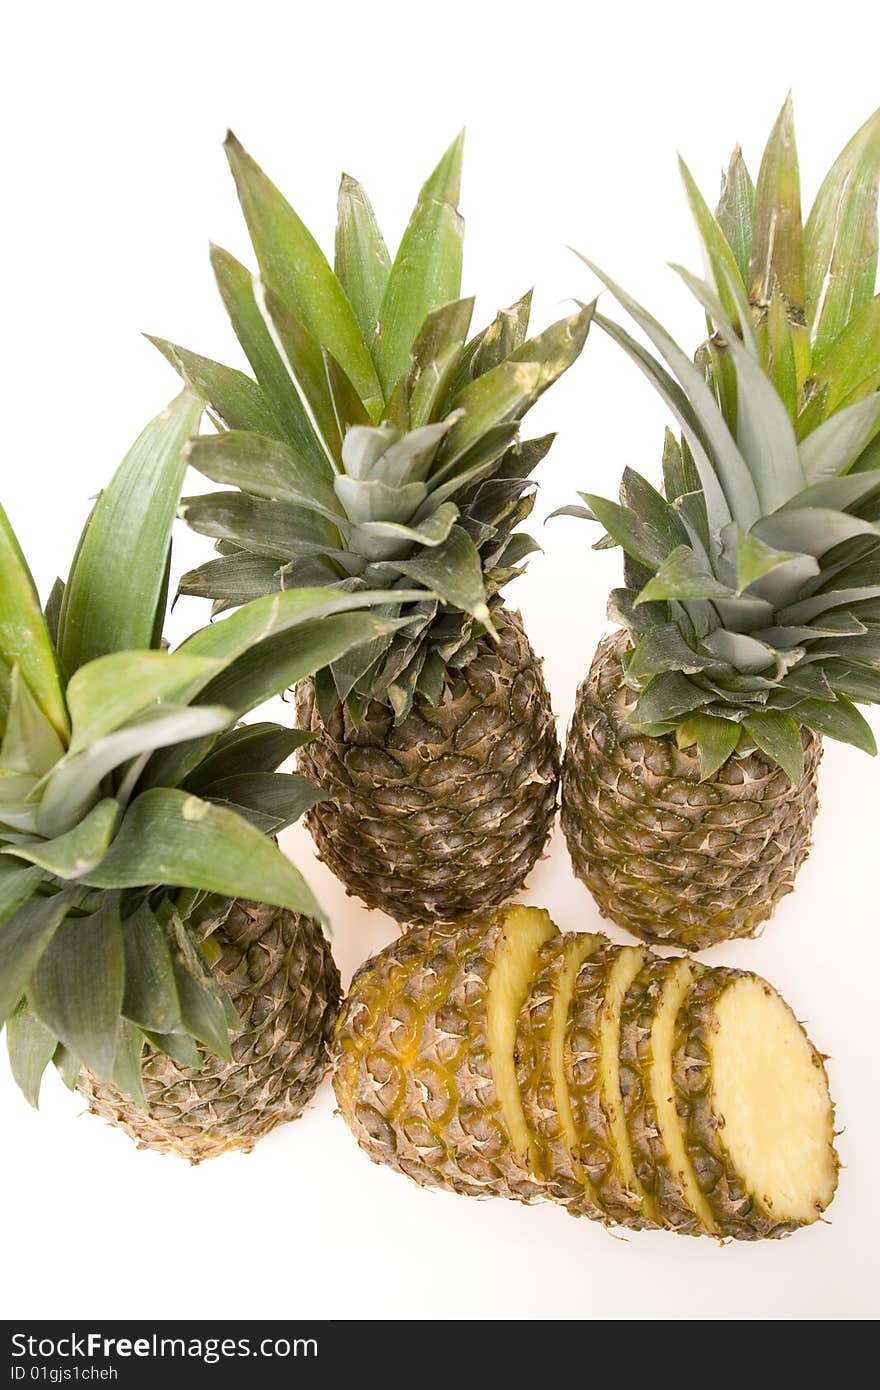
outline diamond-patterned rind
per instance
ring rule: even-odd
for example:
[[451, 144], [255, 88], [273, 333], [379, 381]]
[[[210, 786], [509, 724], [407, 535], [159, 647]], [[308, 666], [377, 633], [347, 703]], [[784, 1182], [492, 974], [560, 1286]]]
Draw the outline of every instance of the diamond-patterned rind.
[[406, 924], [462, 920], [502, 904], [515, 894], [542, 853], [555, 818], [560, 764], [558, 737], [540, 662], [527, 641], [519, 615], [502, 611], [495, 615], [500, 642], [482, 641], [478, 656], [461, 670], [450, 669], [439, 705], [432, 707], [420, 700], [398, 725], [389, 706], [373, 701], [357, 728], [340, 706], [325, 726], [317, 712], [311, 679], [297, 687], [297, 723], [316, 735], [299, 753], [299, 769], [334, 797], [311, 809], [306, 818], [320, 855], [350, 893]]
[[523, 1160], [513, 1149], [493, 1079], [487, 1032], [488, 982], [504, 927], [502, 916], [489, 923], [473, 923], [457, 930], [441, 927], [416, 929], [404, 938], [408, 952], [424, 954], [421, 963], [408, 970], [393, 947], [386, 1008], [353, 1066], [351, 1060], [354, 1030], [360, 1027], [354, 989], [341, 1018], [336, 1040], [342, 1058], [333, 1080], [340, 1109], [361, 1145], [375, 1161], [391, 1165], [425, 1186], [442, 1186], [474, 1196], [503, 1195], [529, 1201], [542, 1194], [540, 1187], [529, 1175]]
[[320, 925], [311, 918], [262, 904], [236, 901], [211, 938], [222, 950], [213, 970], [220, 985], [226, 989], [242, 1021], [241, 1031], [230, 1040], [233, 1059], [229, 1064], [206, 1052], [202, 1070], [180, 1067], [164, 1054], [151, 1049], [144, 1054], [143, 1080], [148, 1109], [141, 1110], [119, 1091], [84, 1071], [78, 1084], [92, 1111], [124, 1130], [139, 1146], [179, 1155], [195, 1163], [232, 1149], [248, 1152], [261, 1137], [280, 1124], [297, 1118], [314, 1094], [330, 1063], [329, 1045], [341, 997], [339, 974]]
[[619, 632], [601, 641], [588, 676], [579, 689], [564, 759], [562, 781], [562, 824], [575, 873], [590, 888], [602, 914], [646, 941], [698, 951], [729, 938], [752, 936], [789, 891], [809, 850], [812, 825], [818, 807], [817, 778], [822, 740], [804, 729], [805, 773], [797, 788], [759, 750], [731, 757], [713, 777], [700, 784], [696, 750], [678, 748], [673, 737], [652, 738], [630, 732], [625, 721], [637, 697], [623, 683], [621, 658], [629, 639]]
[[650, 957], [627, 992], [621, 1015], [620, 1048], [620, 1078], [621, 1092], [635, 1170], [642, 1186], [652, 1197], [667, 1226], [681, 1234], [703, 1234], [703, 1228], [698, 1216], [688, 1203], [680, 1176], [676, 1172], [661, 1137], [651, 1082], [652, 1034], [656, 1012], [666, 986], [675, 972], [683, 966], [680, 958], [665, 959]]
[[538, 972], [529, 997], [519, 1017], [517, 1035], [517, 1074], [525, 1117], [534, 1138], [539, 1175], [546, 1186], [546, 1195], [562, 1203], [574, 1214], [584, 1214], [601, 1221], [606, 1218], [595, 1197], [588, 1177], [571, 1153], [558, 1108], [551, 1056], [555, 1001], [570, 949], [579, 938], [570, 934], [551, 938], [541, 949], [538, 960]]

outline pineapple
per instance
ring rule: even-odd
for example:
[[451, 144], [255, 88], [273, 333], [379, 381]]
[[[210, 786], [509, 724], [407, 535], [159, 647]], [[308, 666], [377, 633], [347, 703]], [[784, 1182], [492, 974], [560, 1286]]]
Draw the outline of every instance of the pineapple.
[[644, 948], [629, 947], [617, 948], [609, 943], [578, 978], [566, 1024], [565, 1053], [566, 1076], [577, 1138], [573, 1153], [590, 1179], [606, 1218], [639, 1229], [660, 1225], [660, 1215], [655, 1201], [645, 1190], [636, 1172], [621, 1090], [620, 1062], [621, 1018], [625, 995], [648, 958]]
[[565, 1045], [568, 1019], [577, 978], [584, 961], [599, 950], [603, 938], [589, 934], [553, 935], [540, 950], [534, 984], [519, 1017], [517, 1043], [517, 1075], [526, 1119], [532, 1133], [537, 1172], [552, 1197], [571, 1207], [574, 1213], [604, 1219], [592, 1182], [576, 1152], [578, 1137], [566, 1074]]
[[232, 1148], [249, 1149], [264, 1132], [301, 1112], [329, 1064], [328, 1043], [340, 997], [339, 977], [322, 930], [320, 909], [306, 883], [271, 838], [323, 795], [300, 776], [274, 771], [306, 737], [269, 723], [238, 724], [241, 716], [328, 657], [387, 630], [387, 620], [345, 610], [377, 599], [320, 588], [260, 599], [168, 651], [161, 646], [172, 524], [185, 468], [185, 444], [196, 428], [205, 403], [189, 389], [144, 431], [97, 502], [81, 538], [67, 585], [57, 584], [43, 613], [23, 556], [3, 511], [0, 517], [0, 1022], [5, 1023], [12, 1072], [34, 1105], [49, 1061], [102, 1113], [146, 1146], [199, 1159]]
[[618, 503], [582, 493], [587, 506], [562, 509], [600, 522], [607, 534], [598, 545], [619, 544], [625, 552], [624, 586], [612, 593], [608, 613], [620, 630], [603, 640], [577, 698], [563, 768], [562, 822], [576, 874], [589, 886], [602, 913], [641, 938], [698, 950], [725, 939], [753, 935], [788, 891], [809, 849], [823, 736], [876, 753], [874, 735], [854, 704], [880, 701], [880, 302], [875, 294], [880, 111], [856, 134], [831, 169], [803, 226], [791, 108], [787, 101], [770, 137], [755, 188], [737, 150], [713, 217], [685, 167], [685, 186], [702, 237], [710, 282], [679, 271], [707, 314], [710, 334], [694, 365], [653, 317], [599, 271], [600, 277], [657, 349], [662, 363], [615, 323], [597, 315], [596, 322], [635, 360], [676, 415], [684, 437], [667, 436], [663, 457], [664, 497], [638, 473], [626, 470]]
[[571, 1213], [632, 1230], [650, 1228], [736, 1239], [776, 1238], [817, 1220], [833, 1199], [837, 1178], [833, 1110], [823, 1063], [789, 1008], [765, 981], [736, 970], [706, 969], [688, 960], [662, 960], [643, 947], [617, 946], [594, 936], [562, 935], [542, 910], [513, 906], [482, 923], [424, 925], [390, 946], [356, 976], [337, 1023], [334, 1086], [342, 1115], [369, 1156], [425, 1185], [474, 1196], [499, 1195], [525, 1202], [552, 1199]]
[[[791, 1010], [766, 981], [741, 971], [712, 969], [696, 980], [676, 1018], [672, 1068], [676, 1106], [694, 1179], [711, 1212], [711, 1233], [751, 1239], [782, 1236], [817, 1218], [834, 1197], [839, 1166], [833, 1150], [833, 1120], [823, 1062]], [[801, 1135], [796, 1162], [790, 1136]]]
[[[326, 665], [297, 689], [298, 722], [315, 736], [300, 756], [300, 768], [329, 794], [307, 817], [320, 855], [352, 893], [403, 923], [461, 920], [511, 898], [541, 854], [555, 817], [560, 754], [548, 692], [519, 616], [503, 606], [501, 592], [536, 545], [517, 528], [534, 505], [530, 476], [551, 445], [552, 436], [520, 442], [523, 415], [579, 355], [593, 311], [585, 307], [528, 340], [530, 293], [470, 337], [473, 300], [460, 298], [463, 225], [457, 210], [463, 142], [456, 140], [424, 184], [393, 263], [363, 188], [346, 175], [340, 187], [334, 270], [278, 190], [230, 135], [226, 147], [258, 263], [259, 280], [221, 249], [212, 250], [213, 273], [254, 378], [162, 340], [153, 340], [186, 380], [206, 394], [218, 432], [194, 442], [189, 461], [223, 490], [184, 500], [182, 514], [192, 528], [215, 539], [220, 557], [183, 576], [181, 591], [213, 598], [216, 612], [262, 594], [320, 582], [348, 591], [384, 589], [396, 630]], [[414, 603], [401, 601], [406, 586], [425, 590]]]
[[701, 1229], [714, 1231], [714, 1221], [696, 1180], [678, 1122], [672, 1073], [672, 1042], [675, 1019], [701, 967], [686, 958], [659, 959], [653, 956], [644, 965], [625, 994], [620, 1021], [620, 1089], [634, 1168], [643, 1191], [651, 1192], [654, 1206], [665, 1214], [667, 1222], [683, 1233], [698, 1234]]
[[[237, 1018], [227, 1057], [210, 1055], [202, 1049], [182, 1047], [177, 1057], [148, 1045], [142, 1057], [142, 1080], [145, 1106], [136, 1106], [119, 1088], [84, 1069], [78, 1085], [92, 1112], [122, 1128], [139, 1146], [184, 1156], [194, 1163], [231, 1149], [250, 1150], [255, 1142], [277, 1125], [297, 1118], [314, 1095], [327, 1069], [331, 1035], [341, 997], [340, 977], [326, 939], [316, 918], [244, 900], [222, 899], [210, 909], [210, 936], [200, 938], [211, 953], [213, 981], [228, 998]], [[200, 931], [205, 929], [205, 915], [200, 913]]]

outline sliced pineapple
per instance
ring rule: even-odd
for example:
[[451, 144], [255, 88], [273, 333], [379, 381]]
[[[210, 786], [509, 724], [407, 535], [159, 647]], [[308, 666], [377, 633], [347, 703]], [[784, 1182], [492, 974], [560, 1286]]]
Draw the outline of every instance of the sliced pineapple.
[[664, 959], [651, 955], [627, 991], [622, 1010], [620, 1038], [620, 1082], [623, 1105], [635, 1171], [644, 1190], [650, 1193], [666, 1226], [685, 1234], [718, 1233], [709, 1203], [701, 1191], [687, 1151], [676, 1111], [672, 1067], [672, 1052], [676, 1019], [688, 991], [702, 969], [697, 963], [683, 958]]
[[740, 971], [712, 969], [695, 981], [679, 1013], [675, 1031], [673, 1069], [679, 1117], [699, 1185], [708, 1202], [718, 1234], [743, 1239], [781, 1236], [817, 1220], [834, 1196], [839, 1165], [834, 1146], [834, 1112], [823, 1062], [788, 1005], [764, 979]]
[[618, 947], [608, 944], [585, 962], [577, 978], [565, 1038], [565, 1069], [577, 1142], [573, 1155], [587, 1174], [606, 1218], [635, 1228], [662, 1225], [656, 1203], [640, 1182], [633, 1159], [621, 1096], [619, 1054], [621, 1012], [626, 993], [650, 954], [642, 947]]
[[704, 967], [686, 959], [662, 960], [641, 947], [621, 947], [587, 935], [561, 937], [545, 911], [514, 907], [486, 922], [418, 929], [392, 945], [355, 979], [338, 1029], [335, 1086], [341, 1111], [368, 1155], [421, 1183], [472, 1195], [500, 1195], [526, 1201], [549, 1196], [574, 1212], [635, 1229], [650, 1226], [743, 1239], [783, 1235], [818, 1218], [834, 1196], [838, 1165], [833, 1146], [833, 1112], [822, 1062], [790, 1010], [766, 982], [742, 972]]
[[568, 1016], [576, 979], [585, 960], [598, 949], [604, 938], [592, 934], [583, 933], [549, 938], [538, 955], [536, 980], [520, 1014], [517, 1032], [517, 1071], [524, 1112], [535, 1141], [536, 1172], [547, 1185], [548, 1195], [569, 1207], [573, 1212], [604, 1220], [589, 1178], [574, 1155], [578, 1140], [565, 1073], [564, 1046]]

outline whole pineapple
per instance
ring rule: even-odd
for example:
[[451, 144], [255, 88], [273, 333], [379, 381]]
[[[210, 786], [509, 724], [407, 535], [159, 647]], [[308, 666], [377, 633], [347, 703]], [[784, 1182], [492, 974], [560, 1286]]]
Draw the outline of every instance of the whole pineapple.
[[[214, 598], [216, 611], [264, 593], [320, 581], [349, 591], [385, 589], [395, 631], [327, 664], [297, 691], [298, 718], [314, 735], [299, 764], [330, 796], [307, 817], [321, 855], [352, 893], [404, 923], [462, 919], [514, 895], [544, 848], [555, 814], [560, 755], [548, 692], [518, 615], [503, 608], [501, 592], [536, 545], [516, 529], [533, 508], [531, 475], [553, 438], [519, 441], [520, 419], [575, 359], [586, 337], [593, 309], [581, 310], [527, 341], [529, 294], [469, 338], [473, 300], [460, 298], [463, 226], [457, 210], [463, 142], [456, 140], [424, 185], [393, 264], [363, 188], [346, 175], [340, 188], [335, 271], [280, 194], [231, 136], [227, 149], [261, 273], [258, 282], [223, 250], [211, 253], [219, 288], [255, 380], [166, 342], [154, 340], [185, 378], [207, 394], [219, 433], [194, 443], [190, 462], [210, 480], [239, 488], [186, 500], [182, 513], [192, 528], [216, 538], [220, 558], [183, 577], [182, 591]], [[417, 602], [402, 602], [402, 589], [423, 589]]]
[[43, 1071], [52, 1060], [70, 1086], [78, 1085], [92, 1106], [145, 1145], [199, 1159], [231, 1147], [247, 1149], [273, 1125], [295, 1117], [313, 1093], [328, 1064], [328, 1040], [340, 998], [339, 977], [320, 925], [320, 909], [300, 874], [271, 839], [322, 795], [301, 777], [274, 771], [302, 743], [305, 736], [265, 722], [239, 726], [238, 719], [335, 646], [340, 655], [372, 628], [376, 637], [387, 629], [383, 620], [344, 611], [371, 599], [320, 588], [258, 600], [168, 652], [161, 647], [172, 524], [185, 468], [185, 443], [198, 425], [204, 402], [188, 390], [145, 430], [98, 501], [83, 533], [66, 587], [58, 583], [44, 613], [9, 523], [0, 509], [0, 1023], [5, 1023], [12, 1071], [25, 1095], [36, 1105]]
[[145, 1107], [135, 1106], [119, 1089], [84, 1070], [78, 1085], [91, 1110], [123, 1128], [139, 1146], [185, 1155], [194, 1163], [234, 1148], [245, 1151], [277, 1125], [297, 1118], [312, 1097], [327, 1070], [329, 1045], [341, 997], [339, 974], [320, 926], [314, 918], [257, 903], [223, 899], [211, 910], [219, 920], [210, 937], [213, 978], [229, 999], [239, 1021], [230, 1043], [230, 1061], [195, 1048], [190, 1065], [148, 1045], [141, 1061]]
[[626, 470], [618, 504], [583, 493], [588, 508], [563, 509], [599, 522], [625, 553], [624, 587], [612, 592], [608, 614], [621, 628], [602, 642], [578, 695], [563, 767], [562, 821], [575, 871], [590, 888], [602, 913], [642, 938], [698, 950], [730, 937], [751, 936], [789, 890], [809, 848], [823, 735], [876, 752], [873, 734], [853, 703], [880, 701], [880, 298], [875, 296], [880, 111], [867, 122], [834, 163], [803, 227], [791, 107], [787, 101], [766, 147], [756, 189], [735, 152], [714, 218], [685, 168], [685, 183], [704, 246], [711, 284], [680, 272], [706, 312], [711, 333], [694, 366], [656, 320], [598, 271], [659, 353], [662, 364], [618, 325], [597, 315], [596, 322], [633, 357], [674, 412], [683, 431], [680, 444], [668, 433], [663, 461], [665, 498], [637, 473]]

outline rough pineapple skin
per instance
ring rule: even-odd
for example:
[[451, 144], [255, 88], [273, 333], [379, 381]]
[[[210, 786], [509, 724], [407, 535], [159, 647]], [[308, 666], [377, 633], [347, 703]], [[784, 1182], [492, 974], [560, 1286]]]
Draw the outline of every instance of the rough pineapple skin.
[[650, 1087], [651, 1035], [656, 1008], [665, 983], [676, 963], [676, 958], [666, 959], [652, 957], [642, 969], [625, 997], [621, 1018], [620, 1059], [621, 1091], [635, 1169], [643, 1188], [651, 1195], [667, 1227], [683, 1234], [698, 1235], [703, 1233], [702, 1223], [687, 1201], [680, 1180], [672, 1167], [658, 1128], [657, 1114]]
[[[673, 1076], [679, 1120], [684, 1130], [686, 1146], [695, 1170], [698, 1183], [710, 1206], [721, 1236], [741, 1240], [781, 1238], [800, 1228], [801, 1221], [777, 1219], [749, 1192], [727, 1156], [718, 1134], [723, 1133], [724, 1121], [715, 1112], [711, 1103], [711, 1071], [707, 1041], [713, 1027], [713, 1009], [720, 995], [738, 978], [750, 978], [747, 973], [733, 969], [709, 969], [693, 985], [679, 1014], [673, 1050]], [[824, 1071], [824, 1062], [810, 1043], [816, 1065]]]
[[336, 1030], [338, 1064], [333, 1081], [339, 1108], [362, 1149], [376, 1162], [399, 1170], [423, 1186], [441, 1187], [472, 1196], [502, 1195], [529, 1202], [543, 1193], [511, 1146], [492, 1075], [487, 1036], [487, 987], [504, 924], [501, 914], [493, 922], [417, 928], [384, 952], [383, 983], [369, 971], [365, 981], [372, 994], [386, 987], [386, 1010], [377, 1018], [371, 999], [365, 1007], [375, 1020], [370, 1041], [362, 1046], [366, 1017], [361, 1002], [362, 983], [354, 980]]
[[541, 664], [529, 645], [519, 615], [501, 610], [496, 616], [499, 644], [483, 639], [476, 659], [460, 670], [450, 669], [440, 703], [432, 708], [419, 698], [409, 716], [395, 726], [391, 707], [374, 700], [357, 729], [340, 706], [325, 727], [315, 706], [313, 681], [302, 681], [297, 689], [297, 723], [317, 736], [299, 752], [299, 770], [335, 798], [311, 809], [306, 819], [321, 857], [352, 894], [404, 924], [459, 921], [504, 903], [517, 892], [543, 850], [555, 817], [560, 764], [559, 744]]
[[[359, 1122], [348, 1101], [356, 1094], [364, 1072], [361, 1066], [365, 1053], [377, 1045], [380, 1029], [394, 1026], [391, 1021], [397, 1011], [396, 1004], [411, 971], [425, 965], [425, 949], [421, 934], [415, 932], [404, 934], [360, 966], [353, 976], [343, 1009], [337, 1017], [333, 1046], [333, 1085], [338, 1098], [344, 1098], [349, 1108], [344, 1112], [354, 1128]], [[424, 992], [425, 982], [423, 974], [422, 987]]]
[[603, 1222], [607, 1218], [595, 1199], [588, 1177], [574, 1162], [558, 1112], [550, 1057], [554, 1002], [572, 934], [549, 939], [541, 948], [538, 959], [538, 973], [529, 997], [520, 1014], [517, 1030], [517, 1075], [526, 1121], [535, 1139], [535, 1150], [540, 1164], [539, 1175], [545, 1184], [546, 1195], [561, 1203], [574, 1215], [584, 1215]]
[[599, 1205], [608, 1220], [634, 1229], [653, 1229], [657, 1224], [643, 1213], [643, 1197], [625, 1185], [617, 1163], [615, 1143], [602, 1097], [599, 1048], [602, 1010], [604, 1006], [608, 974], [621, 948], [609, 942], [584, 963], [577, 980], [570, 1010], [565, 1044], [566, 1072], [573, 1115], [580, 1142], [575, 1156], [589, 1177]]
[[122, 1129], [141, 1147], [175, 1154], [196, 1163], [232, 1149], [249, 1152], [257, 1141], [277, 1125], [297, 1118], [314, 1094], [330, 1063], [329, 1045], [341, 997], [339, 974], [320, 925], [313, 919], [278, 908], [237, 900], [211, 939], [222, 949], [213, 971], [238, 1011], [243, 1028], [231, 1041], [232, 1060], [229, 1064], [207, 1053], [203, 1070], [181, 1067], [164, 1054], [151, 1049], [144, 1055], [143, 1078], [148, 1110], [139, 1109], [125, 1095], [84, 1071], [78, 1085], [91, 1110]]
[[623, 684], [621, 658], [629, 640], [622, 631], [601, 641], [587, 678], [580, 687], [567, 744], [562, 777], [562, 823], [575, 873], [590, 888], [602, 914], [644, 940], [698, 951], [730, 938], [750, 936], [771, 916], [779, 900], [793, 888], [794, 879], [809, 850], [812, 824], [818, 807], [816, 784], [822, 740], [804, 729], [805, 771], [800, 785], [793, 788], [785, 774], [758, 751], [731, 757], [715, 776], [700, 784], [696, 750], [679, 750], [672, 735], [657, 738], [631, 733], [625, 720], [637, 696]]

